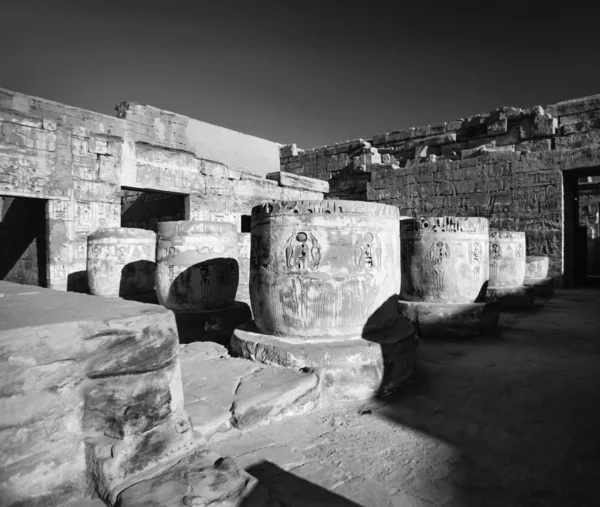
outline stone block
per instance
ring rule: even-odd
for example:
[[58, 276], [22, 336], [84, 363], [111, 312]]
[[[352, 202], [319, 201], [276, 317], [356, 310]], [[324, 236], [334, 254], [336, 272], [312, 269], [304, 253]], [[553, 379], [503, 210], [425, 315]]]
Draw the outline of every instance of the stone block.
[[552, 139], [542, 139], [540, 140], [534, 140], [526, 141], [519, 143], [515, 146], [515, 151], [527, 152], [531, 152], [546, 151], [551, 149], [552, 145]]
[[10, 465], [4, 467], [0, 487], [9, 504], [57, 506], [90, 499], [94, 491], [106, 502], [113, 504], [120, 489], [151, 475], [167, 463], [188, 452], [193, 445], [192, 432], [183, 407], [183, 395], [178, 357], [178, 342], [173, 314], [164, 308], [125, 301], [117, 298], [101, 298], [0, 282], [0, 354], [4, 363], [0, 369], [2, 391], [0, 417], [2, 454]]
[[532, 287], [534, 291], [535, 296], [543, 298], [551, 298], [554, 294], [554, 284], [552, 278], [548, 277], [543, 278], [525, 278], [524, 285], [527, 287]]
[[562, 127], [562, 135], [568, 135], [576, 133], [584, 133], [590, 130], [590, 123], [585, 121], [579, 121], [581, 122], [567, 124]]
[[213, 161], [202, 159], [201, 164], [201, 170], [203, 174], [217, 178], [221, 178], [226, 179], [229, 177], [229, 171], [227, 166], [221, 163]]
[[571, 115], [594, 110], [600, 110], [600, 94], [586, 97], [569, 100], [546, 106], [545, 111], [552, 116], [560, 116]]
[[415, 128], [410, 128], [405, 130], [392, 132], [388, 133], [388, 137], [387, 142], [389, 143], [401, 141], [414, 138], [415, 136]]
[[29, 127], [41, 129], [43, 126], [43, 119], [37, 116], [12, 110], [9, 110], [0, 108], [0, 122], [4, 122], [13, 123], [24, 126]]
[[459, 120], [454, 120], [447, 122], [446, 127], [446, 131], [449, 132], [454, 132], [459, 130], [463, 128], [464, 123], [464, 119], [457, 119]]
[[326, 336], [309, 340], [285, 340], [274, 336], [261, 334], [253, 323], [239, 327], [234, 331], [230, 345], [235, 355], [266, 364], [313, 371], [319, 378], [319, 386], [321, 402], [326, 404], [342, 400], [355, 400], [366, 399], [374, 395], [383, 395], [398, 389], [412, 373], [416, 364], [417, 344], [413, 324], [400, 317], [393, 326], [375, 336], [341, 340]]
[[329, 182], [313, 178], [305, 177], [281, 171], [279, 172], [271, 173], [267, 174], [267, 179], [275, 181], [282, 187], [288, 187], [309, 190], [317, 192], [328, 193], [329, 191]]

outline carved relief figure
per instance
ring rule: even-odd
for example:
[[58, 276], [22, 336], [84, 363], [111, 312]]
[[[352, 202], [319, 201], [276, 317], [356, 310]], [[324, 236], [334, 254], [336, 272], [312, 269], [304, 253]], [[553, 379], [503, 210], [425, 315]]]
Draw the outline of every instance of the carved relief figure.
[[355, 249], [355, 261], [358, 268], [364, 268], [368, 269], [380, 267], [382, 250], [379, 238], [375, 235], [371, 233], [365, 233], [362, 238], [360, 244]]
[[494, 260], [498, 260], [502, 257], [502, 253], [501, 248], [499, 244], [494, 242], [490, 246], [490, 258]]
[[518, 244], [516, 248], [516, 257], [519, 258], [523, 257], [523, 249], [522, 244]]
[[286, 242], [285, 253], [286, 265], [288, 269], [305, 270], [318, 268], [322, 257], [320, 246], [316, 238], [311, 233], [309, 245], [309, 235], [304, 232], [299, 232], [294, 236], [293, 234]]
[[448, 244], [442, 241], [435, 241], [430, 248], [430, 260], [435, 266], [433, 271], [434, 275], [434, 288], [438, 291], [444, 291], [444, 266], [448, 263], [450, 256], [450, 252]]
[[430, 250], [430, 259], [434, 264], [439, 265], [447, 264], [448, 260], [449, 262], [450, 253], [448, 244], [442, 241], [437, 241], [432, 244]]

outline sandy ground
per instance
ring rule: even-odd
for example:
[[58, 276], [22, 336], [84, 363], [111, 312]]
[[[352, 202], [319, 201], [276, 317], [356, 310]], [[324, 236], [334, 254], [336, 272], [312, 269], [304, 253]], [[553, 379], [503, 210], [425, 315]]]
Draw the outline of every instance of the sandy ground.
[[538, 300], [532, 311], [502, 315], [497, 335], [472, 341], [421, 341], [419, 367], [415, 379], [393, 398], [344, 405], [282, 420], [241, 432], [216, 435], [210, 445], [221, 454], [231, 456], [257, 478], [285, 506], [386, 506], [535, 507], [539, 506], [584, 507], [600, 506], [600, 289], [557, 290], [554, 299]]

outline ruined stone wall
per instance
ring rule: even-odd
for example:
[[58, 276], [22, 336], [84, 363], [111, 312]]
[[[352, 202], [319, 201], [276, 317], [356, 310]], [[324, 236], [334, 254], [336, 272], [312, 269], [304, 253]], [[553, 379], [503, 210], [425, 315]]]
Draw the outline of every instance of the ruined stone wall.
[[328, 180], [330, 184], [329, 198], [357, 199], [397, 205], [403, 215], [439, 215], [482, 216], [490, 219], [490, 227], [526, 231], [528, 255], [549, 255], [551, 275], [556, 277], [562, 273], [563, 251], [563, 170], [600, 166], [600, 95], [524, 109], [507, 107], [467, 118], [440, 124], [374, 135], [372, 139], [341, 143], [304, 151], [291, 144], [281, 148], [281, 171]]
[[[85, 290], [87, 236], [98, 228], [121, 226], [121, 188], [167, 192], [184, 196], [186, 200], [186, 219], [220, 219], [239, 224], [241, 216], [249, 215], [252, 206], [261, 202], [290, 199], [322, 199], [324, 194], [265, 179], [249, 171], [252, 167], [262, 169], [261, 175], [278, 169], [278, 165], [268, 161], [272, 154], [261, 159], [264, 167], [259, 164], [259, 153], [279, 145], [229, 131], [219, 133], [220, 127], [209, 128], [194, 120], [149, 106], [123, 103], [119, 105], [117, 118], [50, 101], [0, 89], [0, 196], [47, 199], [46, 212], [48, 235], [48, 288]], [[220, 144], [207, 146], [207, 139], [218, 139]]]

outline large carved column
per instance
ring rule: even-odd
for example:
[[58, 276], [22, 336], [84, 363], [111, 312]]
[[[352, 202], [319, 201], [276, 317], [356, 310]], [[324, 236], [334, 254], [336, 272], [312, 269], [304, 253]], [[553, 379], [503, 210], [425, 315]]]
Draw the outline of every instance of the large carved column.
[[240, 355], [266, 363], [297, 368], [313, 368], [320, 372], [325, 384], [335, 385], [339, 395], [355, 399], [389, 391], [399, 386], [412, 371], [416, 356], [416, 345], [413, 326], [398, 315], [397, 298], [400, 281], [398, 222], [398, 208], [381, 204], [350, 201], [327, 200], [280, 202], [253, 207], [252, 214], [250, 276], [250, 295], [255, 322], [237, 329], [232, 338], [232, 349]]
[[488, 280], [489, 267], [488, 260], [488, 222], [486, 218], [472, 217], [422, 217], [414, 219], [402, 219], [400, 225], [402, 280], [399, 305], [400, 312], [414, 322], [421, 336], [470, 336], [488, 333], [496, 327], [499, 317], [498, 305], [484, 301]]
[[553, 296], [553, 282], [551, 277], [548, 277], [549, 259], [547, 256], [526, 256], [526, 272], [524, 281], [524, 285], [533, 287], [535, 295], [548, 298]]
[[158, 226], [156, 258], [157, 262], [156, 283], [156, 290], [159, 302], [176, 313], [180, 341], [184, 343], [201, 340], [210, 340], [222, 343], [227, 343], [235, 327], [250, 319], [250, 311], [247, 304], [234, 301], [239, 281], [238, 248], [237, 233], [233, 224], [225, 222], [176, 221], [172, 222], [160, 222]]
[[503, 310], [524, 310], [530, 308], [534, 301], [533, 288], [524, 286], [526, 267], [526, 238], [524, 232], [512, 231], [504, 231], [492, 230], [490, 234], [489, 252], [490, 272], [490, 279], [486, 296], [490, 299], [499, 301]]
[[115, 296], [128, 297], [153, 292], [155, 287], [155, 262], [156, 234], [152, 231], [142, 229], [118, 227], [98, 230], [88, 236], [87, 263], [87, 270], [88, 282], [91, 294], [101, 296]]

